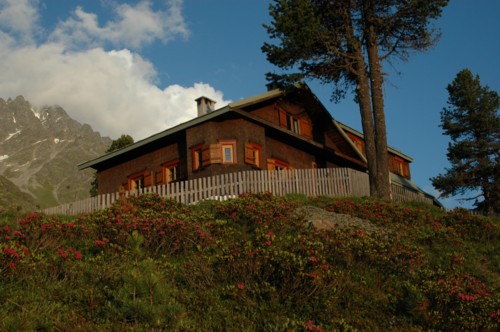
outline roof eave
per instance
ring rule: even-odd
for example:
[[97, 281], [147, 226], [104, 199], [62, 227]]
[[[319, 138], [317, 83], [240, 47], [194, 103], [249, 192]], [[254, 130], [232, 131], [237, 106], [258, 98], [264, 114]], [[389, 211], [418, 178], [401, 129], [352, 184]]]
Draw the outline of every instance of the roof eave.
[[121, 149], [117, 150], [78, 165], [78, 169], [81, 170], [88, 168], [93, 168], [97, 165], [110, 160], [128, 152], [135, 150], [151, 143], [157, 140], [179, 132], [212, 119], [228, 112], [232, 110], [227, 106], [226, 106], [219, 109], [188, 121], [148, 137]]

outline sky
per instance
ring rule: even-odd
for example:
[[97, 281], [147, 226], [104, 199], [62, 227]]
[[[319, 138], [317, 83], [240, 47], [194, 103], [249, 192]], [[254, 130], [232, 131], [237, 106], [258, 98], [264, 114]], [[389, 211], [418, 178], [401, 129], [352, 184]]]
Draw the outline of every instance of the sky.
[[[229, 102], [252, 96], [266, 91], [265, 72], [279, 71], [269, 63], [261, 50], [262, 44], [269, 39], [263, 24], [270, 23], [269, 0], [145, 0], [127, 1], [111, 0], [0, 0], [0, 98], [7, 99], [22, 95], [36, 107], [56, 104], [62, 106], [70, 116], [82, 123], [87, 123], [104, 136], [116, 138], [123, 134], [130, 134], [136, 141], [196, 117], [195, 99], [203, 95], [217, 101], [216, 108], [223, 107]], [[448, 98], [446, 87], [461, 69], [467, 68], [480, 77], [483, 84], [500, 93], [500, 0], [451, 0], [442, 17], [433, 23], [443, 33], [437, 45], [426, 52], [413, 54], [407, 62], [384, 64], [386, 76], [384, 95], [389, 145], [412, 157], [412, 180], [424, 190], [434, 195], [440, 195], [432, 186], [429, 178], [444, 172], [449, 165], [446, 155], [449, 138], [443, 135], [440, 126], [440, 114]], [[361, 129], [358, 105], [350, 97], [334, 104], [330, 99], [332, 87], [313, 81], [306, 81], [334, 118], [356, 129]], [[468, 208], [470, 204], [449, 197], [440, 201], [447, 207], [463, 206]]]

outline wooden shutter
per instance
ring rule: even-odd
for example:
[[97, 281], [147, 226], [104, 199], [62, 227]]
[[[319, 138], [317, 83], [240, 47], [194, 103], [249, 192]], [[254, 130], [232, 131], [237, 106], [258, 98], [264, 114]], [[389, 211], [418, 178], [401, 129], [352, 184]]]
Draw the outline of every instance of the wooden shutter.
[[144, 187], [149, 187], [153, 185], [153, 179], [152, 172], [145, 172], [144, 175]]
[[280, 126], [284, 128], [288, 128], [287, 121], [287, 115], [286, 111], [280, 108], [279, 109], [279, 118]]
[[253, 165], [255, 164], [254, 155], [254, 150], [253, 146], [249, 143], [246, 143], [245, 146], [245, 163], [247, 163]]
[[403, 175], [404, 177], [410, 179], [410, 170], [409, 165], [406, 161], [403, 165], [404, 174]]
[[222, 163], [222, 149], [220, 144], [209, 144], [211, 145], [204, 146], [202, 149], [202, 166], [204, 167], [213, 164]]
[[267, 159], [267, 170], [275, 170], [275, 161], [272, 159]]
[[311, 139], [313, 138], [312, 131], [312, 126], [309, 120], [307, 119], [300, 119], [300, 128], [301, 134], [305, 137], [309, 139]]
[[156, 184], [159, 185], [164, 183], [164, 172], [165, 174], [164, 168], [159, 168], [156, 172]]

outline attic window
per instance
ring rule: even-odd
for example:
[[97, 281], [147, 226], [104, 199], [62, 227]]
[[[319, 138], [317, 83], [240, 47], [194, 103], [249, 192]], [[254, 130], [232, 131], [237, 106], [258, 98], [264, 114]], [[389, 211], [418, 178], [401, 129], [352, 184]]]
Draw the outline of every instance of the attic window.
[[312, 132], [312, 126], [310, 121], [307, 116], [303, 116], [299, 117], [295, 115], [291, 114], [280, 108], [279, 111], [279, 116], [280, 126], [309, 139], [313, 139]]

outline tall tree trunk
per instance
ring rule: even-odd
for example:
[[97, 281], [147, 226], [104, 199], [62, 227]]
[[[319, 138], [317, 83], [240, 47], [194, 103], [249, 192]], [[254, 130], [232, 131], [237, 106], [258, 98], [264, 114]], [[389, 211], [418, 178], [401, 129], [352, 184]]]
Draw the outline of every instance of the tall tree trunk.
[[357, 100], [359, 104], [360, 113], [362, 124], [362, 128], [364, 135], [365, 151], [369, 176], [370, 194], [372, 196], [378, 197], [379, 195], [377, 180], [377, 164], [375, 138], [375, 131], [372, 113], [372, 106], [370, 97], [369, 80], [366, 68], [366, 64], [362, 48], [362, 44], [355, 35], [351, 14], [346, 6], [343, 13], [347, 40], [350, 53], [354, 55], [354, 60], [351, 73], [356, 77], [356, 88]]
[[378, 163], [376, 149], [375, 134], [375, 130], [372, 115], [372, 104], [370, 98], [370, 94], [368, 82], [368, 77], [365, 68], [363, 55], [360, 53], [358, 56], [361, 62], [358, 69], [357, 84], [357, 94], [364, 136], [365, 146], [365, 150], [369, 175], [370, 193], [371, 196], [379, 197], [380, 195], [377, 176], [378, 172]]
[[389, 162], [387, 140], [385, 116], [383, 94], [383, 80], [377, 42], [374, 27], [371, 22], [373, 17], [373, 3], [367, 0], [365, 9], [366, 35], [365, 41], [370, 71], [369, 75], [370, 81], [371, 94], [373, 113], [373, 119], [375, 130], [375, 142], [377, 166], [376, 181], [378, 197], [387, 200], [391, 200], [391, 187], [389, 173]]

